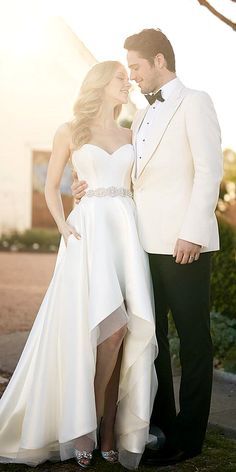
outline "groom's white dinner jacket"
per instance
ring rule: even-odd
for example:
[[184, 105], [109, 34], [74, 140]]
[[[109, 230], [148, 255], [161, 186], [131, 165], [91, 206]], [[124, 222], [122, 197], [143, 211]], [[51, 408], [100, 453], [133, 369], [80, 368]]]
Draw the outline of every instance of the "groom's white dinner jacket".
[[[147, 252], [161, 254], [173, 254], [175, 245], [178, 238], [198, 244], [202, 246], [202, 252], [219, 250], [219, 239], [217, 222], [215, 213], [219, 192], [219, 185], [222, 178], [223, 166], [220, 129], [212, 101], [205, 92], [188, 89], [176, 78], [161, 88], [164, 102], [155, 102], [155, 107], [158, 113], [155, 117], [155, 110], [150, 114], [150, 106], [137, 112], [132, 126], [133, 134], [133, 143], [136, 149], [136, 161], [132, 174], [134, 197], [137, 206], [139, 234], [142, 245]], [[139, 140], [143, 141], [141, 147], [142, 155], [137, 154], [140, 144]], [[147, 130], [146, 140], [144, 137]]]

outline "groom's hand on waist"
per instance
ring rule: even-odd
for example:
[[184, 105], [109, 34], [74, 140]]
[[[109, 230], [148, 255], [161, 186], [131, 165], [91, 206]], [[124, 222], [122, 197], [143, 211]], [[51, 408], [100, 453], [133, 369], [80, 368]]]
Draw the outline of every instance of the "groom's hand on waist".
[[200, 256], [201, 245], [195, 244], [191, 242], [180, 239], [178, 239], [176, 243], [173, 255], [174, 258], [176, 263], [185, 264], [191, 263], [198, 260]]
[[71, 188], [72, 194], [74, 198], [76, 203], [79, 203], [81, 199], [85, 194], [85, 191], [88, 186], [87, 182], [85, 181], [79, 180], [78, 177], [77, 173], [74, 171], [72, 172], [73, 182]]

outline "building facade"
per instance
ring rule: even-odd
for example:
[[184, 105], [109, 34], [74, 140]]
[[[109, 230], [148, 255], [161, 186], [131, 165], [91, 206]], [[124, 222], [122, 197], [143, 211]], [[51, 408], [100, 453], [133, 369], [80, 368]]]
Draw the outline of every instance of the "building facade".
[[[97, 62], [95, 58], [86, 47], [64, 22], [61, 18], [53, 18], [46, 25], [42, 25], [40, 32], [40, 40], [35, 48], [25, 46], [25, 50], [17, 51], [17, 39], [20, 43], [21, 38], [15, 38], [15, 49], [13, 44], [2, 44], [0, 51], [1, 70], [0, 87], [0, 100], [1, 104], [0, 125], [0, 233], [15, 230], [21, 231], [36, 226], [47, 226], [47, 224], [41, 224], [39, 212], [41, 203], [39, 199], [44, 197], [40, 180], [43, 176], [50, 153], [54, 134], [58, 126], [72, 117], [72, 109], [82, 81], [89, 68]], [[37, 201], [37, 191], [40, 197]], [[27, 41], [32, 41], [30, 36]]]

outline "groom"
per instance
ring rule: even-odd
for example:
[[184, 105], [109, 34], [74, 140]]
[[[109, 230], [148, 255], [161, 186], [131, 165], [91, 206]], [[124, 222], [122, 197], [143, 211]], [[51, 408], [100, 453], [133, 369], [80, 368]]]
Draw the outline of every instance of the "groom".
[[[124, 46], [127, 51], [127, 59], [131, 79], [136, 81], [149, 103], [145, 109], [138, 112], [132, 125], [136, 159], [132, 177], [135, 203], [137, 207], [139, 236], [144, 249], [149, 255], [156, 306], [156, 331], [160, 354], [155, 362], [159, 385], [150, 422], [163, 430], [167, 442], [161, 450], [146, 449], [143, 460], [147, 464], [160, 466], [173, 464], [201, 453], [206, 430], [210, 406], [212, 379], [212, 345], [210, 333], [209, 296], [211, 252], [219, 249], [219, 238], [215, 212], [222, 175], [222, 157], [219, 125], [211, 99], [206, 93], [186, 88], [176, 76], [174, 51], [168, 39], [160, 30], [147, 29], [126, 39]], [[181, 411], [176, 415], [168, 337], [168, 313], [170, 309], [180, 340], [180, 357], [182, 372], [179, 399]], [[73, 185], [73, 195], [77, 198], [83, 195], [84, 186], [77, 181]]]

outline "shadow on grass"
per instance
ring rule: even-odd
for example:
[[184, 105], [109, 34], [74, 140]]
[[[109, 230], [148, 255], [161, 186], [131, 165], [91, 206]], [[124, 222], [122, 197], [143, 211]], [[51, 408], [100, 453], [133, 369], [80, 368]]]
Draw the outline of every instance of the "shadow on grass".
[[[219, 431], [215, 430], [207, 433], [204, 449], [202, 454], [194, 459], [170, 467], [158, 468], [158, 471], [175, 472], [236, 472], [236, 441], [225, 438], [223, 434]], [[85, 469], [80, 469], [73, 459], [72, 460], [59, 463], [53, 463], [47, 462], [34, 468], [18, 464], [0, 464], [0, 471], [5, 472], [74, 472]], [[121, 465], [111, 465], [106, 463], [98, 456], [96, 456], [93, 470], [100, 472], [120, 472], [125, 470]], [[142, 472], [157, 472], [157, 467], [148, 467], [140, 466], [139, 471]]]

